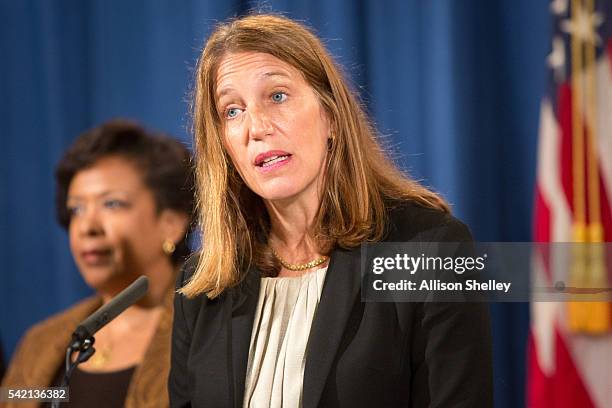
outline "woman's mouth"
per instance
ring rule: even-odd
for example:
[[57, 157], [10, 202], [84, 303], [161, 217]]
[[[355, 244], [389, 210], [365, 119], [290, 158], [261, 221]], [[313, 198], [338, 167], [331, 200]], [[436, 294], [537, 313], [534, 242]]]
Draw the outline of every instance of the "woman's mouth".
[[89, 250], [81, 252], [81, 259], [83, 259], [84, 263], [90, 266], [98, 266], [106, 264], [111, 260], [112, 250], [108, 249], [97, 249], [95, 250]]
[[279, 168], [289, 163], [291, 159], [292, 155], [288, 153], [281, 151], [272, 151], [262, 154], [258, 155], [255, 161], [255, 166], [260, 172], [267, 173], [274, 170]]

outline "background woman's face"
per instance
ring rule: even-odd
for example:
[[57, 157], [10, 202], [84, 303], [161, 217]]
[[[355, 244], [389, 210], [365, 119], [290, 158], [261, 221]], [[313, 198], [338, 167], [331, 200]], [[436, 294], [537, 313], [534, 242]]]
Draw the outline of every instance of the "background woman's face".
[[77, 172], [69, 185], [67, 205], [72, 215], [69, 227], [70, 248], [76, 263], [87, 284], [98, 291], [114, 293], [122, 289], [158, 262], [171, 262], [162, 250], [164, 231], [160, 216], [158, 216], [153, 194], [143, 183], [141, 173], [134, 164], [124, 158], [112, 156], [98, 160], [93, 166]]
[[309, 196], [318, 198], [323, 178], [329, 132], [329, 122], [317, 96], [298, 70], [269, 54], [250, 52], [228, 54], [222, 59], [217, 74], [216, 102], [223, 124], [224, 143], [235, 165], [245, 182], [257, 194], [268, 201], [293, 199]]

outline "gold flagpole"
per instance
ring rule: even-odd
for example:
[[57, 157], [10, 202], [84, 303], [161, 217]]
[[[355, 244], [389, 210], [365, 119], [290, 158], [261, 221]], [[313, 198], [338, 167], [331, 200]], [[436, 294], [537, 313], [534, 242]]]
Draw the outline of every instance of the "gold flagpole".
[[[594, 0], [572, 0], [572, 20], [573, 28], [571, 35], [572, 63], [572, 161], [574, 220], [574, 243], [570, 280], [572, 286], [581, 287], [601, 288], [607, 286], [604, 260], [603, 229], [601, 221], [597, 142], [597, 104], [596, 83], [595, 32], [590, 39], [587, 33], [579, 29], [581, 23], [579, 13], [594, 16]], [[600, 334], [608, 331], [610, 323], [610, 305], [606, 302], [568, 302], [568, 322], [570, 330], [577, 333]], [[588, 193], [588, 222], [587, 224], [586, 199]]]

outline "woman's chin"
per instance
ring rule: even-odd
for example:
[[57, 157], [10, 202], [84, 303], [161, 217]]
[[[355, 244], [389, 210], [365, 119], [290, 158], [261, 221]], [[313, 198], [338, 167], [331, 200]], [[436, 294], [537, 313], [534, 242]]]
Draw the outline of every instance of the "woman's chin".
[[89, 268], [86, 270], [80, 269], [81, 275], [87, 285], [98, 293], [111, 293], [119, 291], [125, 288], [129, 283], [128, 277], [124, 276], [112, 268], [105, 269], [101, 268], [95, 269]]
[[260, 194], [263, 200], [271, 202], [280, 201], [284, 201], [293, 199], [297, 196], [299, 192], [291, 189], [284, 188], [282, 189], [273, 189], [263, 192], [263, 194]]
[[295, 181], [277, 178], [273, 180], [269, 180], [256, 186], [252, 186], [252, 190], [265, 201], [270, 201], [285, 200], [297, 195], [300, 191], [300, 189], [295, 187], [297, 183]]

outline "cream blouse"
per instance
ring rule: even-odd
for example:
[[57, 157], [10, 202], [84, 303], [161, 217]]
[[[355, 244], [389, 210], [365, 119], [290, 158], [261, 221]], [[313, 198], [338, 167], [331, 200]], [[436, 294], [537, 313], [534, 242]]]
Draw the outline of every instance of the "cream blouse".
[[250, 345], [245, 386], [243, 407], [248, 408], [261, 408], [301, 407], [306, 348], [311, 327], [317, 306], [319, 302], [327, 268], [325, 267], [298, 277], [262, 278]]

